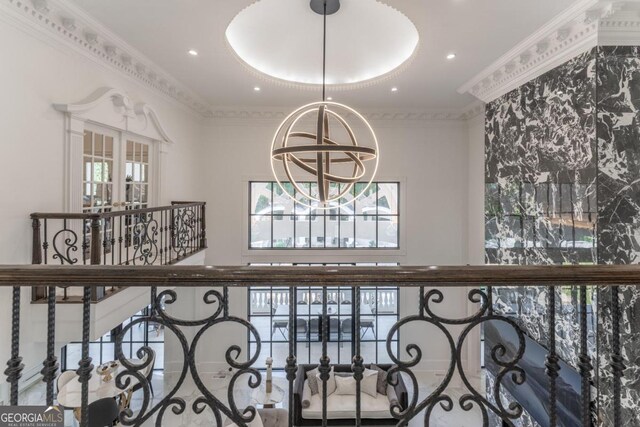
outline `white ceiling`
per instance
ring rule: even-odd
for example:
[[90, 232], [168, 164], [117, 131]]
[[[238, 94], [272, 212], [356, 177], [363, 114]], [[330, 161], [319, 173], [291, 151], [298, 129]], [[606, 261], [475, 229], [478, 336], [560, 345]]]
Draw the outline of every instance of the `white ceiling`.
[[[420, 33], [420, 45], [416, 56], [406, 69], [390, 78], [366, 87], [327, 93], [336, 101], [346, 103], [356, 108], [387, 110], [433, 110], [460, 109], [474, 101], [471, 96], [458, 94], [455, 90], [576, 0], [386, 0], [390, 4], [411, 19]], [[225, 30], [234, 17], [254, 0], [72, 0], [79, 6], [133, 46], [200, 95], [214, 107], [271, 107], [288, 108], [320, 98], [319, 90], [294, 88], [262, 78], [258, 73], [250, 71], [237, 59], [225, 40]], [[450, 51], [458, 54], [455, 60], [447, 61], [445, 57]], [[187, 54], [188, 49], [196, 49], [200, 54], [195, 58]], [[398, 92], [391, 93], [392, 86], [398, 86]], [[261, 92], [254, 91], [255, 86], [261, 86]]]

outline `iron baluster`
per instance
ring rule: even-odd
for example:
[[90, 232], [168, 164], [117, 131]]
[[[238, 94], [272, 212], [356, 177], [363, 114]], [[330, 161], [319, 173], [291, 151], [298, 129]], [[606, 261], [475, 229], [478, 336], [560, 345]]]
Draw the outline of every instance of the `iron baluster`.
[[580, 286], [579, 293], [579, 311], [580, 345], [580, 354], [578, 358], [578, 365], [581, 376], [581, 419], [583, 427], [589, 427], [592, 425], [591, 420], [591, 371], [593, 368], [589, 354], [588, 347], [587, 304], [587, 294], [588, 290], [587, 286]]
[[327, 423], [327, 382], [330, 376], [330, 360], [327, 354], [327, 347], [329, 320], [327, 314], [327, 289], [325, 285], [322, 289], [322, 310], [321, 323], [322, 355], [319, 361], [320, 363], [318, 369], [322, 383], [322, 416], [323, 420], [322, 423], [323, 427], [326, 427]]
[[42, 244], [43, 252], [44, 257], [43, 255], [44, 264], [48, 264], [48, 249], [49, 245], [48, 238], [48, 222], [46, 218], [44, 220], [44, 236]]
[[49, 406], [53, 405], [54, 397], [54, 383], [58, 369], [57, 359], [55, 355], [55, 327], [56, 287], [54, 286], [48, 286], [47, 311], [47, 356], [43, 364], [43, 369], [40, 371], [43, 376], [42, 381], [46, 383], [46, 404]]
[[620, 316], [619, 289], [618, 285], [611, 288], [611, 303], [612, 325], [612, 347], [611, 366], [613, 373], [613, 410], [614, 426], [622, 426], [621, 407], [621, 379], [626, 368], [621, 352], [620, 335]]
[[7, 381], [10, 385], [10, 404], [14, 406], [18, 405], [18, 382], [21, 377], [21, 373], [25, 366], [22, 363], [22, 359], [19, 355], [20, 325], [20, 304], [21, 290], [19, 286], [14, 286], [12, 293], [11, 349], [11, 358], [7, 363], [7, 367], [4, 372], [7, 377]]
[[548, 354], [545, 361], [546, 373], [549, 378], [549, 422], [551, 427], [557, 426], [557, 380], [560, 368], [559, 363], [559, 359], [556, 352], [556, 341], [555, 337], [556, 333], [556, 301], [555, 288], [552, 286], [547, 286], [547, 307], [548, 329]]
[[81, 406], [80, 427], [86, 427], [89, 425], [88, 412], [88, 383], [93, 371], [92, 359], [89, 355], [90, 325], [91, 287], [85, 286], [83, 289], [82, 312], [82, 346], [81, 352], [82, 356], [79, 363], [79, 367], [76, 372], [79, 377], [79, 381], [82, 385], [81, 392]]
[[289, 427], [294, 427], [294, 395], [293, 391], [297, 368], [296, 357], [296, 341], [295, 339], [297, 330], [296, 299], [296, 289], [293, 287], [289, 287], [289, 326], [288, 330], [289, 354], [286, 360], [286, 364], [285, 368], [286, 376], [289, 386], [288, 400], [289, 404], [288, 421]]
[[118, 243], [118, 265], [122, 265], [123, 242], [124, 241], [122, 231], [122, 221], [123, 217], [121, 215], [118, 219], [118, 224], [119, 224], [118, 228], [119, 232]]
[[87, 261], [87, 254], [89, 247], [89, 240], [88, 236], [89, 234], [90, 224], [89, 220], [85, 219], [82, 219], [82, 232], [83, 236], [82, 249], [82, 255], [83, 265], [86, 265]]
[[361, 338], [360, 334], [361, 322], [361, 302], [360, 287], [356, 285], [353, 289], [352, 315], [353, 313], [352, 334], [355, 349], [353, 358], [352, 369], [356, 383], [356, 427], [361, 426], [361, 382], [363, 378], [364, 366], [361, 354]]

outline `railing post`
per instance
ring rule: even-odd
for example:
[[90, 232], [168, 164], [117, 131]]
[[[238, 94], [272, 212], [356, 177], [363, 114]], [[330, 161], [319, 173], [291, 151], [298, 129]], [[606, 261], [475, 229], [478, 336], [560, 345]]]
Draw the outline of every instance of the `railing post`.
[[20, 323], [20, 304], [21, 288], [18, 286], [14, 286], [12, 296], [12, 312], [11, 335], [11, 357], [7, 364], [7, 368], [4, 372], [7, 377], [7, 381], [10, 385], [10, 404], [14, 406], [18, 405], [18, 382], [21, 377], [21, 373], [24, 367], [22, 363], [22, 359], [19, 355]]
[[[90, 265], [97, 265], [101, 264], [101, 253], [102, 247], [100, 225], [100, 215], [94, 215], [91, 219], [91, 230], [90, 253]], [[96, 302], [99, 298], [97, 290], [94, 288], [90, 290], [91, 299]]]
[[202, 249], [206, 249], [207, 247], [206, 230], [206, 203], [203, 202], [202, 206], [201, 207], [201, 220], [200, 241], [200, 248]]
[[32, 264], [42, 264], [42, 252], [41, 227], [41, 223], [39, 218], [32, 216], [32, 229], [33, 233], [32, 244]]
[[91, 218], [91, 226], [90, 259], [90, 263], [93, 265], [97, 265], [101, 264], [101, 254], [102, 244], [101, 246], [100, 215], [96, 215]]

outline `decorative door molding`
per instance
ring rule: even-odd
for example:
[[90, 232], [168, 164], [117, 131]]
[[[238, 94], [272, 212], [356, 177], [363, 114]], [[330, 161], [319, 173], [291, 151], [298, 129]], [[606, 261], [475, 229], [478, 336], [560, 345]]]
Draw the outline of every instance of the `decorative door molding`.
[[166, 156], [168, 146], [175, 142], [165, 129], [158, 115], [152, 107], [143, 102], [135, 103], [121, 90], [105, 87], [97, 90], [87, 98], [77, 103], [61, 104], [53, 104], [53, 108], [65, 114], [65, 144], [64, 207], [67, 212], [80, 212], [83, 206], [81, 185], [83, 169], [82, 165], [84, 133], [88, 123], [118, 131], [121, 137], [131, 136], [144, 138], [152, 142], [153, 152], [158, 154], [152, 177], [154, 181], [153, 190], [154, 201], [160, 201], [162, 194], [162, 177], [161, 169], [166, 160], [159, 158]]

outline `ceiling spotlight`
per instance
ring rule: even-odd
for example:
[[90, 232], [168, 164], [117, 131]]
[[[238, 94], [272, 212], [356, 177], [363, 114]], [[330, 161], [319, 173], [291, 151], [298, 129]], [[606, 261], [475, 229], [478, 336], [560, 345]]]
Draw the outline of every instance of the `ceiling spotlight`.
[[257, 92], [261, 91], [261, 88], [257, 86], [256, 86], [252, 89], [255, 89], [253, 90]]
[[449, 60], [452, 60], [456, 58], [456, 54], [454, 53], [450, 53], [445, 57]]
[[187, 52], [192, 56], [198, 56], [198, 52], [196, 50], [192, 49]]
[[325, 98], [329, 101], [332, 101], [333, 99], [333, 98], [329, 96], [330, 97]]
[[398, 90], [398, 88], [396, 87], [392, 87], [391, 90], [393, 92], [397, 92]]

